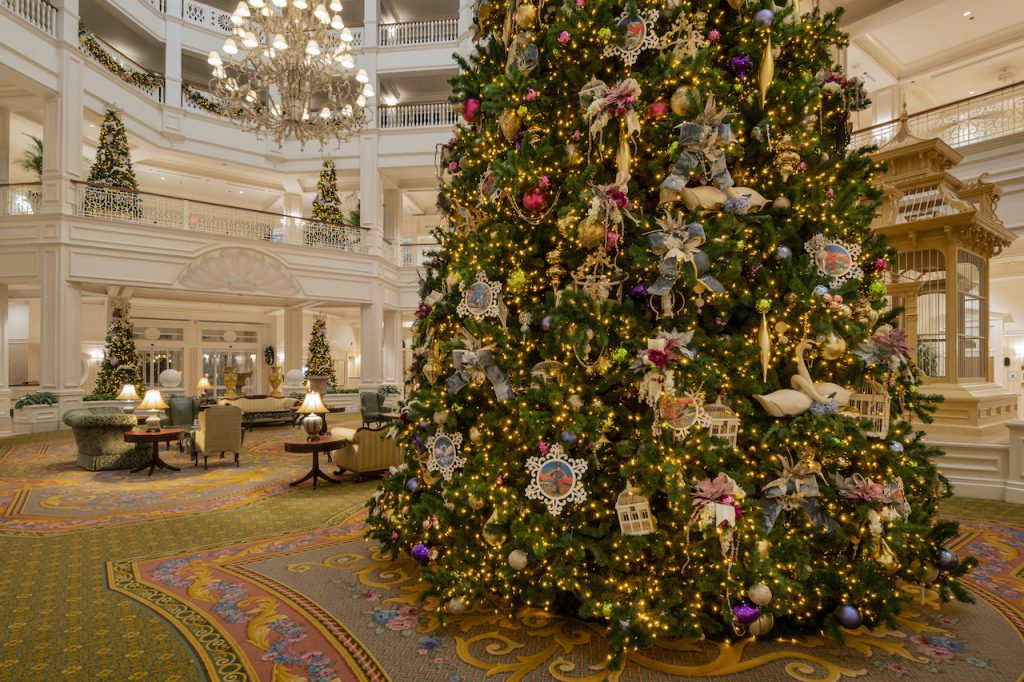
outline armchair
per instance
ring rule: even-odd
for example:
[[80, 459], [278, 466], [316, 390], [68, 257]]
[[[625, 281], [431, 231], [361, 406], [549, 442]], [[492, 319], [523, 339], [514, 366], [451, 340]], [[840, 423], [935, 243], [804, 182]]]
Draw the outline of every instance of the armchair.
[[360, 401], [361, 413], [364, 427], [368, 427], [372, 425], [383, 425], [386, 421], [383, 416], [386, 412], [383, 406], [385, 396], [379, 392], [360, 392]]
[[[169, 425], [175, 427], [191, 427], [199, 413], [200, 400], [197, 396], [195, 398], [179, 396], [175, 396], [167, 398], [168, 408]], [[179, 439], [178, 447], [180, 452], [184, 450], [183, 444]]]
[[400, 465], [403, 460], [402, 452], [398, 444], [392, 439], [385, 437], [385, 427], [372, 428], [362, 427], [357, 430], [340, 427], [331, 428], [331, 436], [339, 436], [349, 440], [347, 447], [331, 452], [333, 460], [339, 467], [338, 476], [346, 470], [361, 475], [386, 470], [390, 467]]
[[200, 429], [195, 433], [194, 440], [196, 450], [195, 465], [198, 466], [198, 458], [201, 453], [204, 460], [204, 468], [208, 468], [208, 457], [210, 453], [220, 453], [222, 460], [226, 452], [233, 452], [235, 464], [239, 467], [239, 457], [242, 440], [242, 410], [233, 406], [216, 406], [199, 413]]
[[123, 433], [136, 427], [136, 416], [129, 414], [125, 414], [120, 407], [93, 407], [67, 410], [62, 421], [71, 428], [77, 447], [77, 464], [87, 470], [92, 471], [136, 468], [149, 460], [150, 447], [147, 443], [142, 450], [137, 449], [135, 444], [124, 442]]

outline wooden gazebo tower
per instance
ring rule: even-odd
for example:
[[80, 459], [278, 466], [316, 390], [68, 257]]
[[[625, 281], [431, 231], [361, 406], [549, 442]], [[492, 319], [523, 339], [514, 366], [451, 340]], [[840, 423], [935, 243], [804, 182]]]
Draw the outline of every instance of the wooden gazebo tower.
[[900, 252], [897, 261], [889, 270], [889, 291], [893, 305], [905, 308], [903, 325], [924, 381], [923, 391], [944, 396], [932, 424], [924, 427], [931, 441], [1003, 442], [1008, 436], [1004, 422], [1017, 417], [1017, 395], [992, 382], [989, 346], [989, 262], [1016, 238], [1000, 221], [995, 211], [1000, 195], [999, 188], [982, 177], [972, 183], [963, 183], [948, 172], [962, 160], [962, 156], [940, 139], [922, 140], [911, 135], [905, 109], [898, 134], [872, 157], [888, 166], [880, 181], [884, 190], [883, 205], [872, 227]]

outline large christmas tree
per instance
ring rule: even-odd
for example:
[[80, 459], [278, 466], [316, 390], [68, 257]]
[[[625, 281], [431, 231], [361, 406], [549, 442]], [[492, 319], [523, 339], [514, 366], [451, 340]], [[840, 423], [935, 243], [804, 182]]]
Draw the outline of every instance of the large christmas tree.
[[133, 191], [139, 190], [131, 162], [128, 142], [123, 123], [118, 113], [113, 109], [107, 109], [100, 130], [96, 158], [90, 170], [87, 182]]
[[909, 351], [885, 301], [884, 272], [894, 253], [869, 230], [880, 196], [871, 183], [878, 169], [863, 152], [837, 151], [836, 127], [853, 105], [837, 92], [834, 47], [846, 44], [835, 13], [798, 15], [792, 3], [764, 0], [570, 0], [499, 3], [478, 2], [478, 48], [452, 83], [464, 122], [444, 150], [441, 201], [451, 228], [437, 232], [444, 249], [427, 269], [415, 333], [416, 356], [408, 410], [398, 434], [407, 459], [371, 501], [370, 534], [396, 555], [412, 554], [434, 594], [454, 613], [473, 607], [507, 610], [529, 605], [608, 623], [612, 653], [649, 644], [656, 637], [781, 633], [890, 623], [909, 597], [901, 585], [926, 582], [966, 599], [956, 579], [973, 565], [942, 548], [957, 526], [933, 520], [945, 484], [909, 419], [929, 417]]
[[132, 325], [126, 312], [115, 311], [106, 336], [102, 362], [98, 374], [94, 395], [112, 398], [117, 395], [124, 384], [134, 384], [140, 396], [144, 393], [140, 363], [134, 340]]
[[341, 208], [341, 201], [338, 195], [336, 171], [334, 162], [328, 159], [323, 162], [323, 167], [320, 173], [317, 189], [317, 193], [313, 200], [312, 215], [313, 220], [322, 222], [337, 226], [341, 226], [344, 222], [344, 217]]
[[314, 321], [307, 349], [306, 376], [325, 376], [329, 378], [330, 385], [333, 387], [337, 386], [337, 381], [333, 359], [331, 355], [330, 347], [327, 337], [326, 317], [317, 316]]

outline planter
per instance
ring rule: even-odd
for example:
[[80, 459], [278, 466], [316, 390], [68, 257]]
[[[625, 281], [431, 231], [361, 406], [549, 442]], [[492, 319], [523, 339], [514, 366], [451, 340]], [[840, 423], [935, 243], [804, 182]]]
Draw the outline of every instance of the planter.
[[236, 391], [238, 377], [236, 368], [232, 366], [224, 367], [223, 376], [222, 376], [225, 389], [225, 394], [223, 397], [231, 399], [239, 397]]
[[235, 389], [238, 395], [243, 396], [245, 395], [245, 387], [251, 377], [251, 372], [237, 372], [237, 381]]
[[320, 393], [322, 397], [326, 395], [328, 388], [329, 378], [328, 376], [314, 375], [307, 375], [307, 379], [310, 385], [311, 391]]
[[30, 405], [14, 410], [13, 425], [13, 433], [18, 434], [57, 431], [60, 427], [60, 412], [58, 403], [50, 405]]
[[284, 394], [280, 390], [283, 380], [283, 373], [281, 367], [276, 365], [271, 365], [269, 369], [269, 375], [268, 380], [272, 390], [270, 394], [273, 397], [283, 397]]

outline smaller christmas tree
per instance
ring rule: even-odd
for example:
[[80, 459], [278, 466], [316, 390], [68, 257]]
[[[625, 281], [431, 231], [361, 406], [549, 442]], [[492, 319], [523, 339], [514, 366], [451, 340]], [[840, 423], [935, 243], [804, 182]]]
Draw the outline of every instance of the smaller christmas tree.
[[332, 360], [329, 344], [327, 339], [326, 318], [318, 315], [314, 321], [308, 346], [308, 354], [306, 376], [328, 376], [331, 386], [336, 386], [337, 382], [333, 358]]
[[140, 395], [144, 393], [140, 363], [134, 340], [132, 326], [126, 311], [115, 310], [106, 336], [102, 363], [98, 375], [94, 395], [112, 397], [117, 395], [124, 384], [134, 384]]
[[99, 140], [95, 161], [90, 170], [88, 183], [103, 185], [134, 191], [139, 189], [130, 158], [129, 147], [123, 123], [118, 113], [113, 109], [108, 108], [105, 113], [105, 117], [100, 129]]
[[341, 201], [338, 194], [336, 173], [334, 161], [328, 159], [323, 162], [323, 168], [320, 173], [317, 189], [317, 194], [313, 202], [313, 211], [312, 216], [313, 220], [334, 225], [340, 226], [344, 223], [344, 219], [341, 207]]

